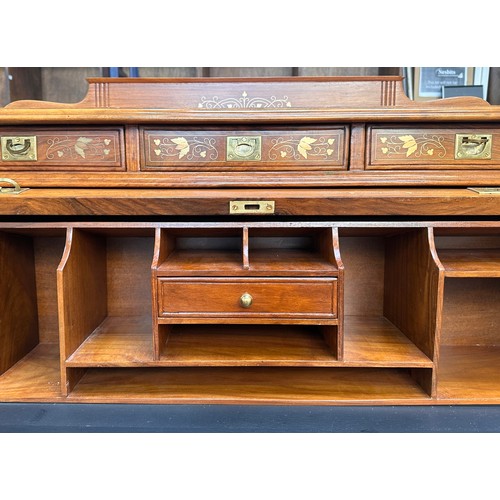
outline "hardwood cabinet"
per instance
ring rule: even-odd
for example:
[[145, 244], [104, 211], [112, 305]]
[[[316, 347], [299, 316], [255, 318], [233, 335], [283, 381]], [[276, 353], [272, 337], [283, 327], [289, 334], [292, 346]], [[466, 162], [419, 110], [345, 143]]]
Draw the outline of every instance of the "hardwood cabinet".
[[[159, 403], [353, 404], [500, 404], [500, 198], [493, 188], [500, 186], [498, 121], [500, 110], [472, 97], [417, 104], [405, 98], [399, 77], [327, 78], [256, 79], [91, 79], [87, 98], [74, 105], [19, 100], [0, 111], [2, 193], [0, 203], [0, 401]], [[7, 177], [29, 190], [13, 193]]]

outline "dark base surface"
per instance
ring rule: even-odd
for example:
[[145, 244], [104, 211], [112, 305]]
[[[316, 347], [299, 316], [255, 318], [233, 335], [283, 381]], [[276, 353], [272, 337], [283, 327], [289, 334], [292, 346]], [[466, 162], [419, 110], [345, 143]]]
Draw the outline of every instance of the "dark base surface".
[[37, 433], [55, 432], [78, 433], [84, 432], [127, 433], [195, 433], [199, 432], [238, 433], [318, 433], [455, 433], [500, 432], [500, 406], [425, 406], [373, 407], [311, 407], [265, 406], [185, 405], [158, 405], [42, 404], [6, 403], [0, 405], [0, 433]]

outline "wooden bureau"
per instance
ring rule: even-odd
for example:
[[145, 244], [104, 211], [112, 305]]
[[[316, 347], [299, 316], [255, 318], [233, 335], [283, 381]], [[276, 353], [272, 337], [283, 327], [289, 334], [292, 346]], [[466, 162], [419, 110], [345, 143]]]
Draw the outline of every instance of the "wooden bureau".
[[77, 105], [19, 100], [0, 110], [0, 277], [0, 402], [184, 403], [370, 405], [500, 404], [500, 108], [473, 97], [416, 103], [405, 98], [400, 78], [296, 78], [284, 79], [90, 79], [88, 96]]

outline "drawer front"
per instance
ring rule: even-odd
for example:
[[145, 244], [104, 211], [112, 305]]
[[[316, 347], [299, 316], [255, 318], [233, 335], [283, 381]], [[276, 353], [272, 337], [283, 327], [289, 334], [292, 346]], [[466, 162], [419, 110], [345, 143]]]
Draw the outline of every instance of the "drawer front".
[[76, 129], [40, 129], [20, 128], [12, 129], [0, 128], [1, 154], [0, 169], [5, 170], [88, 170], [125, 170], [124, 155], [124, 136], [122, 128]]
[[213, 279], [158, 279], [158, 308], [160, 317], [177, 316], [193, 316], [201, 314], [212, 316], [255, 316], [320, 317], [335, 318], [337, 314], [337, 279]]
[[419, 169], [500, 169], [500, 129], [493, 127], [484, 128], [474, 127], [429, 127], [370, 127], [368, 133], [369, 139], [367, 169], [400, 170]]
[[142, 170], [159, 170], [184, 168], [191, 170], [199, 169], [206, 170], [290, 170], [317, 169], [340, 170], [346, 169], [347, 143], [349, 134], [345, 126], [320, 129], [263, 130], [163, 130], [143, 128], [141, 132]]

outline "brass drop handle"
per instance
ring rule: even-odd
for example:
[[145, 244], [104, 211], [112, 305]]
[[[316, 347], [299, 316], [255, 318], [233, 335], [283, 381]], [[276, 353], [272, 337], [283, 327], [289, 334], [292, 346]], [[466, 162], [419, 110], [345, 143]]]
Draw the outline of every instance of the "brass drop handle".
[[253, 301], [253, 297], [248, 293], [244, 293], [240, 298], [240, 303], [241, 307], [245, 308], [249, 308], [252, 304]]
[[9, 153], [14, 156], [19, 155], [23, 155], [27, 154], [31, 147], [31, 140], [28, 138], [17, 138], [13, 139], [6, 139], [6, 148]]
[[491, 159], [492, 139], [492, 134], [486, 134], [476, 135], [472, 134], [456, 134], [455, 151], [455, 159]]

